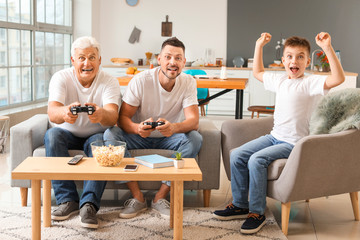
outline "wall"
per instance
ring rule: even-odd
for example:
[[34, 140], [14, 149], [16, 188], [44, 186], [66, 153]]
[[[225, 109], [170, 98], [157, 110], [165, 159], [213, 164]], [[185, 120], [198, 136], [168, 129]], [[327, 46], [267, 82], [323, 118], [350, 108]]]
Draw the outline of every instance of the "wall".
[[[222, 57], [226, 59], [226, 42], [227, 0], [184, 0], [180, 1], [172, 0], [139, 0], [139, 3], [134, 7], [128, 6], [124, 0], [92, 0], [93, 3], [98, 1], [99, 9], [99, 14], [97, 18], [92, 20], [92, 29], [98, 29], [98, 35], [93, 35], [100, 41], [102, 48], [102, 65], [111, 64], [110, 59], [114, 57], [132, 58], [135, 62], [139, 58], [145, 58], [145, 52], [159, 53], [162, 42], [169, 37], [161, 37], [161, 23], [165, 21], [165, 16], [169, 14], [169, 20], [173, 25], [173, 35], [183, 41], [186, 47], [186, 56], [187, 60], [196, 60], [197, 58], [204, 57], [205, 48], [211, 48], [215, 50], [215, 57]], [[135, 26], [141, 30], [140, 43], [131, 44], [127, 41], [134, 27]]]
[[[360, 50], [359, 46], [360, 30], [359, 26], [360, 20], [360, 1], [356, 0], [347, 0], [343, 1], [333, 0], [274, 0], [270, 1], [250, 0], [228, 0], [227, 51], [228, 60], [227, 65], [232, 67], [232, 59], [236, 56], [241, 56], [246, 59], [253, 56], [255, 42], [262, 32], [268, 32], [272, 34], [273, 38], [271, 42], [264, 47], [264, 62], [266, 65], [272, 62], [275, 57], [275, 48], [276, 42], [281, 38], [286, 38], [293, 35], [297, 35], [305, 37], [311, 42], [312, 50], [318, 49], [314, 39], [317, 33], [324, 31], [329, 32], [332, 38], [332, 43], [335, 50], [340, 50], [343, 68], [347, 71], [360, 73], [360, 60], [359, 62]], [[359, 77], [358, 79], [358, 88], [359, 86]]]

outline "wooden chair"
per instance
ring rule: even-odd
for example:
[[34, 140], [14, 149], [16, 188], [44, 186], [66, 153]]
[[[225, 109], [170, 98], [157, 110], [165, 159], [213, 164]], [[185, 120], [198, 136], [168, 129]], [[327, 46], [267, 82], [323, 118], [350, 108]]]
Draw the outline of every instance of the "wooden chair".
[[275, 108], [274, 104], [273, 106], [259, 106], [253, 105], [255, 106], [249, 106], [247, 110], [252, 112], [251, 119], [255, 118], [254, 117], [254, 113], [257, 112], [257, 118], [259, 118], [260, 113], [269, 114], [273, 114], [275, 109]]

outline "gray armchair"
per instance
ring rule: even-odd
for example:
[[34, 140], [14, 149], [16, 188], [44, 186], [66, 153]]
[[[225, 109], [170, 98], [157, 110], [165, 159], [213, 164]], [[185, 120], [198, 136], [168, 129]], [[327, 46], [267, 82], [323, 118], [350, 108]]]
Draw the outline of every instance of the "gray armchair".
[[[204, 119], [200, 119], [199, 128], [198, 130], [203, 137], [203, 142], [202, 147], [197, 157], [198, 164], [203, 174], [203, 181], [199, 182], [195, 181], [191, 182], [185, 182], [184, 187], [185, 190], [203, 190], [204, 207], [208, 207], [210, 202], [211, 189], [219, 189], [220, 163], [220, 150], [221, 136], [220, 132], [210, 120]], [[11, 170], [15, 168], [25, 159], [29, 156], [45, 156], [45, 149], [43, 141], [46, 131], [50, 126], [47, 114], [38, 114], [14, 126], [10, 130], [10, 152]], [[22, 206], [27, 206], [27, 196], [28, 188], [32, 186], [30, 180], [17, 180], [11, 179], [11, 187], [20, 187]], [[156, 153], [168, 157], [174, 152], [169, 150], [149, 149], [141, 149], [139, 150], [130, 150], [131, 156], [137, 156]], [[157, 190], [160, 186], [161, 182], [139, 182], [141, 190]], [[113, 182], [108, 182], [105, 188], [110, 189], [126, 188], [125, 184], [116, 184]], [[84, 151], [74, 150], [69, 150], [70, 156], [78, 154], [84, 154]], [[82, 180], [75, 183], [80, 187], [82, 186]]]
[[[282, 205], [281, 216], [282, 230], [287, 236], [291, 202], [295, 201], [321, 197], [346, 193], [350, 194], [355, 220], [359, 222], [359, 211], [358, 192], [360, 189], [360, 130], [347, 130], [342, 132], [332, 134], [314, 135], [305, 137], [296, 143], [288, 159], [278, 159], [271, 164], [268, 169], [268, 185], [267, 196], [280, 201]], [[222, 151], [223, 160], [227, 176], [229, 180], [231, 179], [229, 154], [231, 150], [253, 139], [265, 134], [270, 133], [273, 123], [273, 117], [257, 119], [230, 120], [223, 122], [221, 131]]]

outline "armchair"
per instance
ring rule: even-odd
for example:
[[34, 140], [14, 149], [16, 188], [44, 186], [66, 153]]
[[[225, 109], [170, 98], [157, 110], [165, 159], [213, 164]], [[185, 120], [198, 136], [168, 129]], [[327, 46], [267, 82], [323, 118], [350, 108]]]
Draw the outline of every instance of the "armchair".
[[[203, 181], [199, 182], [185, 182], [184, 187], [185, 190], [203, 190], [204, 207], [208, 207], [210, 202], [211, 189], [219, 189], [220, 163], [220, 147], [221, 137], [220, 132], [210, 120], [204, 119], [200, 119], [198, 130], [203, 137], [203, 143], [199, 153], [196, 159], [203, 174]], [[10, 130], [10, 152], [11, 170], [15, 169], [23, 160], [30, 156], [45, 156], [45, 149], [43, 141], [46, 130], [51, 127], [48, 118], [48, 114], [38, 114], [14, 126]], [[11, 179], [11, 187], [20, 187], [22, 206], [27, 206], [27, 189], [32, 186], [30, 180], [17, 180]], [[174, 152], [170, 150], [148, 149], [139, 149], [137, 150], [130, 150], [131, 156], [136, 156], [156, 153], [168, 157]], [[141, 190], [157, 190], [160, 186], [161, 182], [139, 182]], [[113, 182], [108, 182], [105, 188], [110, 189], [126, 188], [125, 184], [116, 184]], [[74, 156], [78, 154], [84, 154], [84, 152], [79, 150], [69, 150], [70, 156]], [[76, 183], [81, 189], [82, 181], [76, 181]]]
[[[291, 203], [295, 201], [321, 197], [346, 193], [350, 193], [354, 216], [356, 221], [359, 221], [359, 211], [358, 192], [360, 189], [360, 163], [359, 159], [360, 153], [360, 130], [356, 130], [352, 129], [337, 133], [307, 136], [297, 142], [288, 159], [279, 159], [270, 164], [268, 170], [268, 183], [267, 196], [281, 202], [281, 214], [282, 230], [287, 236]], [[231, 150], [253, 139], [265, 134], [270, 133], [273, 123], [273, 117], [265, 117], [267, 118], [255, 119], [229, 120], [224, 122], [221, 129], [222, 153], [224, 165], [228, 179], [231, 179], [229, 154]]]

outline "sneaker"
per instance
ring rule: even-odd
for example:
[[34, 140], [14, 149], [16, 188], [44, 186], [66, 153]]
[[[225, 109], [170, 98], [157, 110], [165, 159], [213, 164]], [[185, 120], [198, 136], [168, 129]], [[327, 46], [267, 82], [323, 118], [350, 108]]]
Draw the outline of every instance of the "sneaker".
[[245, 208], [240, 208], [235, 206], [231, 203], [232, 204], [227, 205], [225, 209], [226, 210], [216, 210], [213, 214], [214, 217], [220, 220], [228, 220], [239, 219], [243, 219], [247, 217], [249, 212], [249, 210]]
[[70, 202], [66, 202], [59, 205], [58, 208], [53, 211], [51, 215], [51, 219], [54, 220], [60, 221], [68, 219], [70, 217], [79, 213], [79, 203], [78, 203], [74, 201], [68, 201]]
[[133, 198], [125, 201], [124, 205], [124, 209], [120, 212], [119, 217], [122, 218], [132, 218], [136, 216], [139, 213], [147, 210], [147, 206], [146, 201], [142, 202], [141, 202], [134, 198]]
[[170, 216], [170, 203], [165, 199], [159, 199], [155, 204], [152, 200], [151, 205], [152, 209], [153, 209], [160, 213], [162, 217], [169, 218]]
[[264, 226], [266, 222], [265, 223], [266, 218], [265, 215], [261, 215], [253, 213], [249, 213], [248, 217], [247, 218], [241, 227], [241, 233], [246, 234], [252, 234], [257, 232]]
[[97, 211], [95, 207], [92, 203], [87, 202], [82, 206], [80, 210], [81, 226], [86, 228], [97, 229], [98, 227], [98, 223], [96, 215]]

